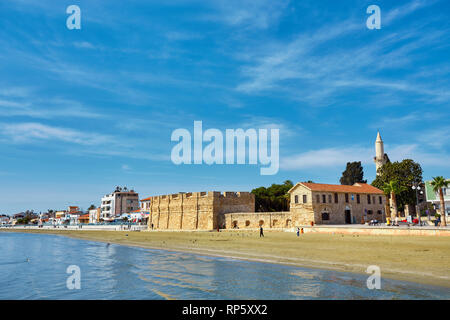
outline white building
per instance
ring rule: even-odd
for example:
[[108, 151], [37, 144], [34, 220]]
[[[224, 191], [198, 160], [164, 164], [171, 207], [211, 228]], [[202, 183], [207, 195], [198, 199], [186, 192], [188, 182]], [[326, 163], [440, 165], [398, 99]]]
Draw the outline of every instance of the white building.
[[10, 217], [6, 215], [0, 215], [0, 225], [5, 225], [10, 223]]
[[113, 193], [105, 195], [101, 200], [101, 209], [100, 218], [106, 221], [116, 219], [114, 218], [120, 217], [124, 213], [129, 213], [139, 209], [139, 195], [133, 190], [129, 190], [125, 187], [123, 188], [117, 187]]
[[99, 222], [101, 210], [101, 208], [97, 208], [89, 210], [89, 223], [95, 223]]

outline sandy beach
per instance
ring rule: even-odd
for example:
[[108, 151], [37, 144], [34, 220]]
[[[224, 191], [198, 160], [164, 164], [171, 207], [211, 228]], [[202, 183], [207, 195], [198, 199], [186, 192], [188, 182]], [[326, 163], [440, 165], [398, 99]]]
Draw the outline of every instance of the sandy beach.
[[3, 229], [2, 232], [24, 232], [53, 234], [88, 240], [105, 242], [154, 249], [159, 249], [188, 252], [206, 255], [226, 257], [263, 262], [366, 274], [367, 266], [375, 265], [380, 267], [382, 277], [425, 284], [450, 287], [450, 242], [448, 237], [406, 236], [383, 236], [324, 234], [304, 234], [297, 238], [296, 233], [286, 232], [266, 232], [264, 238], [260, 238], [258, 233], [254, 231], [200, 232], [147, 232], [72, 230], [43, 230]]

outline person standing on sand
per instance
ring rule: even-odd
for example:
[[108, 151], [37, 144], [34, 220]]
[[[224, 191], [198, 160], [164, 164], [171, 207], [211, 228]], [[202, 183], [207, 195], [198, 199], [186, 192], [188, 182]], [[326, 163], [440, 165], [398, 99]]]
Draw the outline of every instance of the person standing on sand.
[[264, 237], [263, 228], [264, 227], [260, 226], [260, 237]]
[[300, 234], [300, 230], [298, 226], [297, 228], [297, 236], [298, 238]]

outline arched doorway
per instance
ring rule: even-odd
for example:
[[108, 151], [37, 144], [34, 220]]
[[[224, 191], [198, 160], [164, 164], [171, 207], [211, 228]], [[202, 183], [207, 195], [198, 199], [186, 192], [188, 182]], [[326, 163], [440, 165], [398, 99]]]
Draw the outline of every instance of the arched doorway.
[[259, 225], [260, 227], [264, 225], [264, 220], [260, 220], [259, 223]]
[[237, 228], [238, 224], [238, 223], [236, 220], [232, 222], [232, 226], [233, 228]]

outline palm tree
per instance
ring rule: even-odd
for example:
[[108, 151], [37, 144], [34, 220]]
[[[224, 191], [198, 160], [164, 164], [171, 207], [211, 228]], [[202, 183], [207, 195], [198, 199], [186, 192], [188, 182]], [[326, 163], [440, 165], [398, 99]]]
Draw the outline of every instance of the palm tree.
[[402, 186], [397, 180], [392, 180], [388, 182], [390, 183], [385, 183], [383, 189], [384, 193], [390, 195], [393, 211], [391, 215], [391, 219], [395, 219], [397, 217], [398, 213], [397, 203], [396, 199], [396, 195], [397, 195], [406, 190], [406, 187]]
[[392, 218], [391, 215], [389, 202], [390, 196], [390, 190], [386, 189], [385, 191], [383, 187], [383, 191], [386, 199], [385, 208], [385, 215], [386, 219], [388, 218], [388, 214], [389, 214], [389, 218]]
[[441, 217], [441, 226], [446, 226], [445, 204], [443, 192], [443, 188], [448, 188], [450, 181], [446, 180], [443, 176], [439, 176], [437, 177], [433, 177], [433, 181], [431, 183], [432, 188], [435, 193], [439, 192], [440, 199]]

